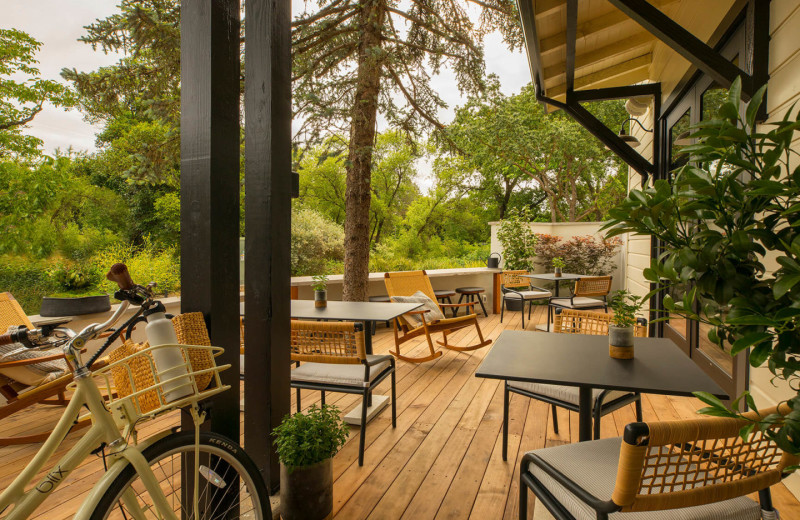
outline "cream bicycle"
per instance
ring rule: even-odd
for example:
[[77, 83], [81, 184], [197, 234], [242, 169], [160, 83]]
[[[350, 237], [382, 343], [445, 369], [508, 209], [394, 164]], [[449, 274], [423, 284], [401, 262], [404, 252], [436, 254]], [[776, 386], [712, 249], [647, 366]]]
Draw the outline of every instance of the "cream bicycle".
[[[0, 518], [7, 520], [25, 520], [89, 456], [102, 455], [106, 471], [91, 489], [74, 518], [97, 520], [115, 518], [124, 519], [272, 519], [266, 486], [256, 466], [236, 442], [218, 434], [199, 431], [205, 416], [201, 403], [204, 399], [231, 388], [221, 383], [219, 373], [231, 365], [216, 366], [212, 359], [223, 350], [217, 347], [166, 345], [149, 348], [93, 371], [92, 366], [114, 340], [148, 308], [158, 303], [153, 298], [153, 284], [143, 287], [132, 282], [124, 265], [116, 263], [107, 276], [121, 287], [115, 296], [123, 302], [107, 322], [88, 326], [78, 333], [60, 326], [29, 330], [23, 328], [0, 337], [0, 344], [21, 343], [27, 348], [44, 350], [62, 346], [67, 361], [74, 369], [73, 395], [55, 429], [28, 465], [0, 496]], [[180, 348], [184, 360], [204, 351], [211, 361], [209, 369], [193, 370], [190, 361], [178, 377], [160, 379], [151, 353], [160, 348]], [[177, 409], [185, 409], [194, 420], [194, 431], [179, 432], [175, 428], [139, 441], [136, 429], [149, 419]], [[26, 490], [64, 440], [85, 406], [88, 410], [92, 424], [73, 447], [34, 485]], [[133, 379], [131, 368], [134, 358], [139, 365], [148, 363], [153, 375], [153, 385], [140, 389], [133, 385], [132, 392], [123, 397], [115, 392], [113, 370], [123, 370]], [[111, 334], [97, 353], [84, 364], [81, 351], [86, 343], [112, 327], [132, 303], [140, 307], [133, 317]], [[191, 386], [191, 394], [167, 403], [165, 387], [172, 391], [178, 385]], [[145, 397], [158, 403], [154, 408], [142, 406]], [[198, 386], [198, 379], [211, 380], [207, 385]]]

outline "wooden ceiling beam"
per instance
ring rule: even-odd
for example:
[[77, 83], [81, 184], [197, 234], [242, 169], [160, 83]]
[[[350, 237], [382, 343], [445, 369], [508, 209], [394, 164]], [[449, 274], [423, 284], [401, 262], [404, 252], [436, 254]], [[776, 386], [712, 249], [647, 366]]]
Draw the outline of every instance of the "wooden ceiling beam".
[[[632, 84], [648, 79], [650, 65], [652, 62], [652, 52], [615, 65], [575, 79], [575, 90], [608, 83], [614, 80], [624, 78], [624, 84]], [[553, 86], [545, 88], [545, 95], [552, 98], [556, 98], [566, 93], [567, 89], [566, 83], [561, 83]]]
[[[624, 13], [616, 9], [607, 14], [594, 18], [586, 22], [579, 24], [577, 30], [577, 39], [582, 40], [588, 37], [621, 24], [632, 21], [633, 20]], [[566, 46], [566, 32], [560, 32], [552, 36], [540, 39], [539, 49], [542, 57], [563, 50]], [[653, 0], [653, 5], [662, 9], [677, 2], [677, 0]]]
[[534, 13], [536, 18], [542, 18], [566, 8], [567, 2], [566, 0], [528, 0], [534, 2]]
[[[652, 51], [652, 46], [655, 41], [652, 35], [642, 30], [640, 33], [633, 37], [618, 41], [604, 47], [577, 55], [575, 59], [575, 69], [576, 73], [580, 70], [602, 61], [626, 54], [634, 53], [635, 55], [640, 56]], [[545, 68], [543, 72], [545, 80], [551, 79], [565, 73], [564, 67], [559, 64]]]

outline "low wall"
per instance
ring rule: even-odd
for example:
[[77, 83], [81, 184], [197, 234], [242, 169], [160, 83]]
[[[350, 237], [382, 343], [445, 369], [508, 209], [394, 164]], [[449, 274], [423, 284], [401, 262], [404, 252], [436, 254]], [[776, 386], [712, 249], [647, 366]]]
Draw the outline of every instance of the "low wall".
[[[567, 239], [576, 236], [585, 236], [590, 235], [600, 239], [604, 237], [604, 233], [600, 232], [600, 228], [606, 223], [602, 222], [575, 222], [557, 223], [535, 222], [528, 225], [535, 233], [553, 235]], [[622, 236], [623, 243], [619, 249], [613, 261], [617, 268], [609, 274], [613, 276], [612, 290], [618, 290], [624, 288], [625, 284], [626, 268], [625, 256], [627, 236]], [[497, 236], [499, 222], [490, 222], [491, 230], [491, 251], [503, 254], [503, 248]], [[538, 265], [534, 271], [535, 273], [550, 271]]]

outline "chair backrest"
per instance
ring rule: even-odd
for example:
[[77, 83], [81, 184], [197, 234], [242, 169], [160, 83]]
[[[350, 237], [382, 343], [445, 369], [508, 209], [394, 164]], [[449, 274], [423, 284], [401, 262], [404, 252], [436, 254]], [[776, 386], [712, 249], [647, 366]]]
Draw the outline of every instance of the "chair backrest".
[[433, 301], [437, 302], [436, 296], [426, 271], [422, 270], [418, 271], [388, 272], [384, 274], [384, 282], [389, 296], [411, 296], [418, 291], [421, 291]]
[[346, 364], [358, 364], [366, 358], [364, 331], [359, 329], [362, 324], [350, 322], [324, 322], [295, 320], [291, 322], [291, 333], [290, 344], [292, 361]]
[[574, 297], [588, 297], [607, 296], [611, 290], [612, 276], [599, 276], [597, 277], [585, 277], [577, 280], [573, 292]]
[[[624, 511], [649, 511], [688, 507], [726, 500], [762, 490], [780, 481], [788, 473], [786, 469], [797, 464], [800, 458], [782, 451], [765, 433], [756, 428], [746, 441], [739, 436], [740, 429], [760, 417], [755, 411], [741, 418], [704, 418], [687, 420], [629, 424], [626, 428], [620, 453], [618, 470], [612, 501]], [[779, 409], [761, 410], [761, 418], [773, 413], [788, 414], [790, 410], [785, 404]]]
[[5, 333], [10, 326], [24, 325], [29, 329], [35, 328], [16, 299], [8, 292], [4, 292], [0, 294], [0, 334]]
[[527, 275], [529, 271], [523, 270], [510, 270], [502, 272], [502, 286], [507, 288], [530, 287], [530, 280], [521, 276], [523, 275]]
[[[567, 309], [557, 309], [553, 321], [553, 331], [559, 333], [568, 333], [594, 335], [608, 335], [608, 328], [612, 318], [611, 314], [597, 312], [583, 311]], [[638, 324], [634, 326], [634, 335], [637, 337], [648, 337], [648, 330], [646, 325]]]

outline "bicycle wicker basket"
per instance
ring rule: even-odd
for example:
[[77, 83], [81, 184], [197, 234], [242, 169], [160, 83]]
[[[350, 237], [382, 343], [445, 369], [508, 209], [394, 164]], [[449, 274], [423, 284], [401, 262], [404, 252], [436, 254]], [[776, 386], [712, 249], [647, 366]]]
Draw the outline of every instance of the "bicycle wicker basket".
[[[155, 416], [202, 400], [226, 390], [231, 387], [222, 384], [219, 373], [231, 365], [217, 365], [214, 358], [220, 355], [224, 349], [220, 347], [197, 345], [162, 345], [153, 347], [146, 344], [137, 344], [128, 340], [123, 346], [116, 349], [109, 356], [111, 363], [93, 373], [94, 377], [99, 377], [108, 397], [108, 402], [112, 410], [119, 407], [117, 401], [124, 400], [133, 407], [127, 414], [137, 416]], [[184, 363], [178, 367], [186, 368], [174, 377], [162, 378], [163, 372], [159, 373], [152, 354], [160, 349], [173, 349], [180, 348]], [[169, 402], [164, 395], [174, 391], [175, 384], [182, 390], [189, 386], [190, 394]], [[174, 375], [176, 367], [172, 367], [167, 371]], [[194, 362], [197, 358], [204, 359], [202, 363]]]

